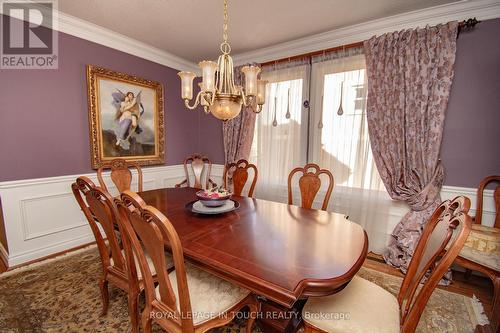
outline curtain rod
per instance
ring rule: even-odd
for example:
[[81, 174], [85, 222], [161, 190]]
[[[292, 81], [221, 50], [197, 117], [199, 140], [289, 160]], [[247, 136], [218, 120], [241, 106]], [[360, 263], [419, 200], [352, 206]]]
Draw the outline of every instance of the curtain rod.
[[[267, 66], [275, 64], [279, 64], [288, 62], [300, 59], [304, 59], [311, 58], [315, 56], [332, 52], [354, 48], [361, 47], [363, 46], [363, 41], [359, 42], [353, 43], [317, 51], [296, 55], [266, 62], [259, 64], [262, 66]], [[472, 29], [476, 25], [481, 22], [474, 17], [467, 20], [461, 21], [458, 26], [457, 38], [462, 31], [468, 30]]]

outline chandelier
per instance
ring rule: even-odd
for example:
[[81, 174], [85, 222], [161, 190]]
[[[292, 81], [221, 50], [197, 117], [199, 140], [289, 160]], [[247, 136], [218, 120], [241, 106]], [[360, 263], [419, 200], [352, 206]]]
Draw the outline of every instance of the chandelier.
[[258, 79], [260, 67], [252, 65], [244, 66], [241, 70], [245, 76], [245, 88], [234, 84], [234, 76], [233, 61], [230, 55], [231, 48], [228, 42], [228, 10], [227, 0], [224, 0], [224, 8], [223, 41], [220, 46], [221, 54], [218, 58], [217, 63], [210, 61], [201, 61], [199, 64], [202, 74], [202, 82], [199, 84], [200, 90], [195, 99], [193, 105], [188, 105], [193, 97], [193, 81], [196, 76], [194, 73], [187, 71], [181, 71], [178, 74], [181, 79], [181, 95], [187, 108], [193, 110], [199, 105], [203, 106], [205, 113], [210, 113], [215, 117], [224, 121], [234, 118], [241, 112], [242, 106], [252, 106], [252, 110], [257, 113], [261, 112], [263, 104], [265, 103], [265, 93], [267, 81]]

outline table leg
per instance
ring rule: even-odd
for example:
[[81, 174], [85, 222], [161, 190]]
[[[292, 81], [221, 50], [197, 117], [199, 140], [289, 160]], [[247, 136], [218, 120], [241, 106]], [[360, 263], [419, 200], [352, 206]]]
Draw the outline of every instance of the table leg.
[[306, 300], [298, 300], [291, 308], [287, 308], [274, 302], [264, 299], [266, 298], [258, 297], [261, 304], [261, 311], [258, 317], [257, 323], [264, 333], [296, 333], [301, 326], [302, 321], [301, 312]]
[[500, 330], [500, 276], [496, 275], [493, 280], [494, 290], [492, 305], [491, 327], [492, 326], [494, 330], [494, 331], [499, 332]]

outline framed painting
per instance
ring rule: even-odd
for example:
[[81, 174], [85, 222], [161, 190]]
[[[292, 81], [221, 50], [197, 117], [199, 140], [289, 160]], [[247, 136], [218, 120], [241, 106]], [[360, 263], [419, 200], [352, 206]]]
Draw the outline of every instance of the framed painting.
[[91, 157], [92, 168], [96, 169], [116, 158], [120, 158], [142, 165], [164, 164], [165, 158], [164, 104], [163, 97], [163, 86], [158, 82], [149, 80], [91, 65], [87, 65], [87, 76]]

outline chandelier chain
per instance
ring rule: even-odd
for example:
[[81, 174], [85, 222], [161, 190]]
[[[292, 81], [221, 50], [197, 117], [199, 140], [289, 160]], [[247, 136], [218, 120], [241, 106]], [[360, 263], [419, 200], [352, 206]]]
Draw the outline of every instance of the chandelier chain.
[[224, 0], [224, 14], [223, 33], [223, 41], [221, 44], [221, 51], [225, 54], [229, 54], [231, 49], [229, 44], [228, 41], [228, 19], [229, 21], [228, 12], [228, 0]]
[[226, 43], [228, 40], [228, 7], [227, 0], [224, 0], [224, 15], [223, 34], [223, 39]]

